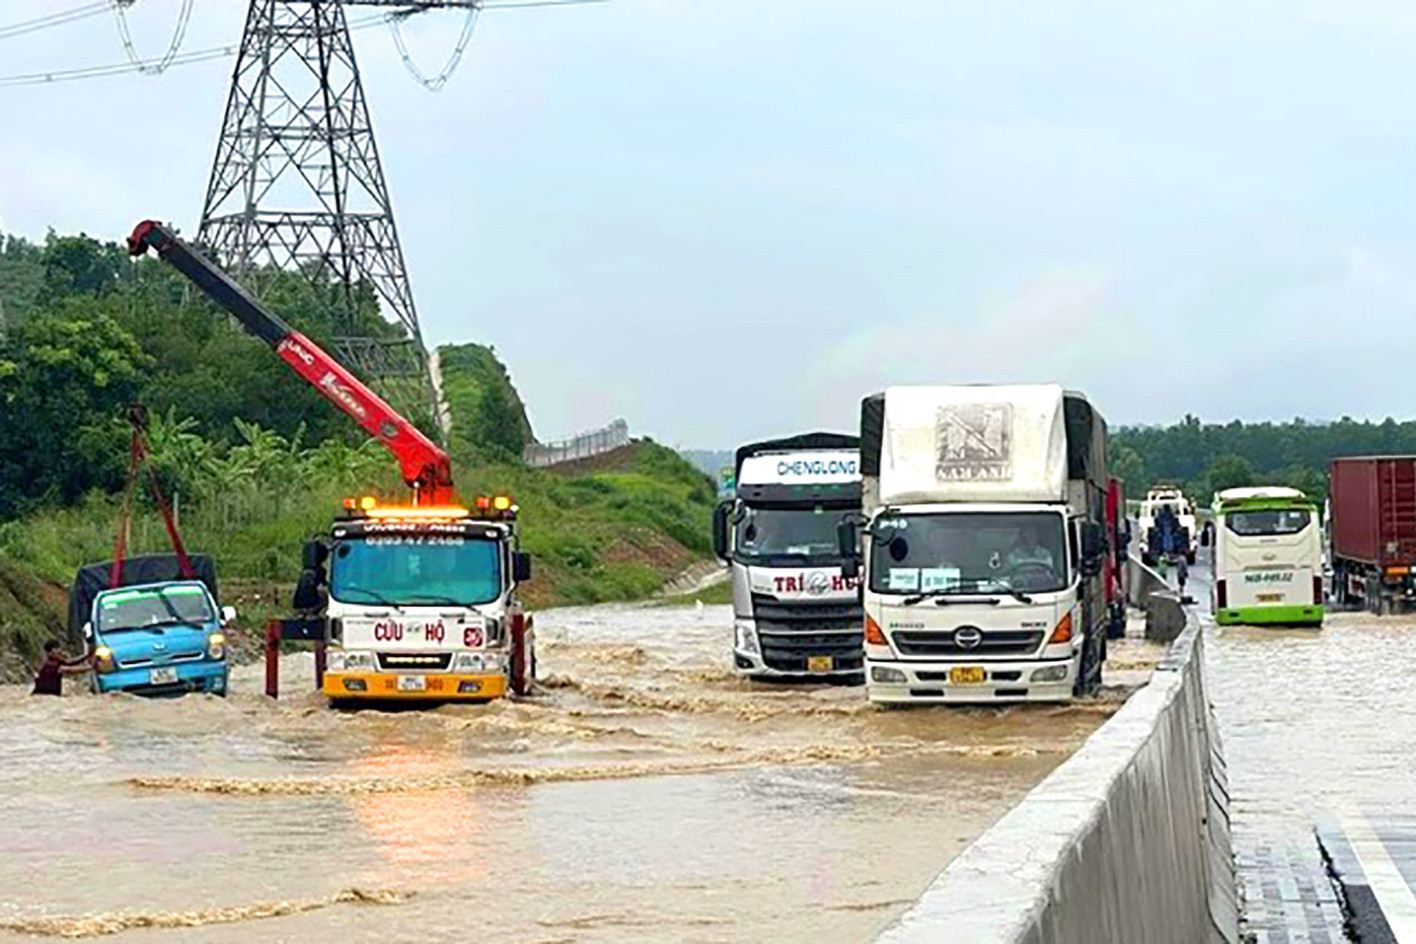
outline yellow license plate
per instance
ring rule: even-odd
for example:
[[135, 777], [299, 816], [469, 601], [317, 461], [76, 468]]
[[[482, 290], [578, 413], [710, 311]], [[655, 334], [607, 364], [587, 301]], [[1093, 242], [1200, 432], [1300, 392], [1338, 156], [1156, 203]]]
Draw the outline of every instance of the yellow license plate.
[[1267, 593], [1265, 594], [1257, 594], [1257, 601], [1260, 603], [1274, 603], [1281, 602], [1283, 598], [1283, 594], [1279, 593]]
[[828, 672], [834, 670], [834, 658], [831, 656], [809, 656], [807, 659], [807, 669], [811, 672]]
[[953, 684], [965, 685], [970, 684], [983, 684], [986, 680], [986, 673], [984, 668], [979, 666], [951, 667], [949, 674], [949, 681]]

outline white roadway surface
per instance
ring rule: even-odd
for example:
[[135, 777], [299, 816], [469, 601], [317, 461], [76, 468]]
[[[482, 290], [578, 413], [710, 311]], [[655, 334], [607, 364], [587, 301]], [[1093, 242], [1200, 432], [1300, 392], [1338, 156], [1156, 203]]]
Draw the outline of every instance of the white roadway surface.
[[[260, 695], [260, 667], [239, 669], [233, 697], [148, 701], [124, 696], [33, 698], [17, 687], [0, 690], [0, 940], [116, 931], [118, 941], [495, 941], [499, 944], [624, 941], [867, 941], [899, 914], [951, 859], [1066, 756], [1125, 699], [1124, 686], [1079, 706], [885, 711], [870, 708], [858, 687], [748, 684], [729, 675], [730, 607], [607, 606], [537, 614], [545, 692], [527, 701], [394, 712], [333, 713], [306, 689], [273, 705]], [[1112, 681], [1138, 685], [1155, 662], [1156, 648], [1130, 642], [1113, 648]], [[309, 684], [309, 657], [290, 656], [282, 668], [287, 693]]]

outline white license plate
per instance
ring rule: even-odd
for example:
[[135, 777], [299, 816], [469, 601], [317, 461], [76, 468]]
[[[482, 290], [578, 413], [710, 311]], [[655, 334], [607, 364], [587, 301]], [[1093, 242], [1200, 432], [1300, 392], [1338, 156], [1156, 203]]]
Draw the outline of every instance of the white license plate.
[[422, 676], [406, 676], [398, 676], [398, 690], [404, 692], [413, 692], [424, 691], [426, 687], [426, 679]]
[[176, 668], [157, 668], [150, 671], [150, 684], [156, 685], [169, 684], [175, 684], [178, 680], [178, 674]]

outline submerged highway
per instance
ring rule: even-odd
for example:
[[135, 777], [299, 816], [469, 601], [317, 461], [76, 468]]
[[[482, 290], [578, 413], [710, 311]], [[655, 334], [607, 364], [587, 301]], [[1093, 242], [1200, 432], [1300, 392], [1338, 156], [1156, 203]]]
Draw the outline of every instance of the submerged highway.
[[[720, 941], [868, 941], [912, 902], [945, 865], [1083, 742], [1148, 676], [1161, 648], [1135, 640], [1114, 647], [1112, 682], [1099, 698], [1067, 707], [886, 711], [870, 707], [860, 687], [751, 684], [732, 677], [727, 666], [732, 622], [728, 607], [605, 606], [544, 612], [537, 617], [545, 691], [531, 700], [420, 711], [338, 713], [302, 690], [273, 705], [260, 695], [257, 666], [237, 670], [232, 697], [150, 701], [124, 696], [33, 699], [20, 688], [0, 689], [0, 849], [0, 940], [118, 934], [121, 941], [393, 941], [463, 941], [476, 929], [495, 928], [497, 942]], [[283, 667], [287, 694], [309, 680], [308, 656], [290, 656]]]
[[[1134, 638], [1114, 646], [1103, 696], [1069, 707], [880, 711], [851, 686], [757, 685], [733, 678], [726, 664], [732, 617], [727, 607], [603, 606], [541, 613], [543, 691], [530, 700], [417, 711], [333, 713], [308, 691], [309, 656], [285, 658], [286, 697], [274, 705], [260, 695], [257, 666], [237, 670], [232, 698], [189, 697], [176, 702], [78, 695], [55, 702], [0, 688], [7, 724], [0, 744], [0, 940], [118, 935], [124, 941], [388, 941], [416, 927], [421, 940], [464, 940], [470, 925], [495, 926], [502, 941], [868, 941], [895, 920], [948, 862], [1062, 762], [1144, 682], [1163, 650]], [[1334, 612], [1320, 630], [1215, 627], [1207, 617], [1208, 573], [1196, 566], [1189, 585], [1206, 639], [1206, 682], [1223, 737], [1244, 930], [1254, 942], [1410, 941], [1416, 917], [1416, 822], [1407, 815], [1416, 755], [1416, 685], [1402, 669], [1416, 632], [1416, 618]]]

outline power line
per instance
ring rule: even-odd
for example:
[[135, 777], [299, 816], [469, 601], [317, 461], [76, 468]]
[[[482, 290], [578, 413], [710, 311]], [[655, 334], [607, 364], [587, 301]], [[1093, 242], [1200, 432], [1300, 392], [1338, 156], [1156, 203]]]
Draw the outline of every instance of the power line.
[[413, 59], [407, 47], [402, 30], [402, 21], [407, 17], [395, 15], [389, 15], [390, 32], [396, 48], [406, 68], [414, 78], [430, 91], [437, 92], [443, 88], [457, 68], [472, 38], [478, 14], [478, 8], [474, 7], [467, 10], [462, 31], [451, 54], [439, 73], [431, 78], [425, 75]]
[[100, 0], [79, 7], [0, 28], [0, 39], [4, 39], [24, 35], [41, 30], [100, 15], [109, 9], [113, 4], [113, 0]]
[[[211, 61], [235, 56], [239, 50], [239, 44], [231, 44], [163, 57], [167, 62], [160, 71], [153, 68], [161, 60], [140, 60], [136, 63], [126, 62], [72, 69], [4, 76], [0, 76], [0, 87], [13, 87], [39, 85], [131, 74], [144, 74], [153, 75], [172, 67]], [[386, 13], [350, 23], [350, 30], [360, 30], [384, 24], [387, 20]], [[104, 7], [108, 7], [108, 0], [104, 0]]]
[[165, 71], [174, 61], [181, 49], [190, 20], [194, 0], [183, 0], [183, 5], [179, 11], [177, 24], [167, 50], [161, 58], [155, 61], [146, 61], [139, 56], [130, 32], [125, 9], [133, 4], [136, 0], [114, 0], [113, 5], [121, 40], [130, 64], [140, 72], [147, 75], [156, 75]]

